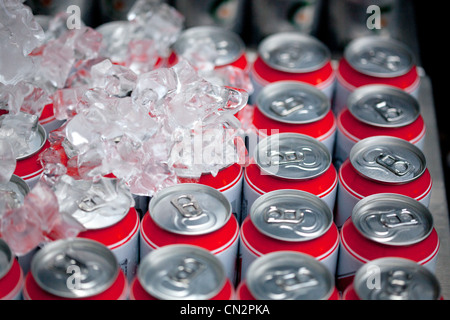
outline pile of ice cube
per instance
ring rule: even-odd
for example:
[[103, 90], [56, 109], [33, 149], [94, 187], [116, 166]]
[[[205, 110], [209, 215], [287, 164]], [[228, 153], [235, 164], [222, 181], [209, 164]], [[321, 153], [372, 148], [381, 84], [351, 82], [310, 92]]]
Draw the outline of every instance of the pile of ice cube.
[[[74, 180], [85, 180], [89, 184], [94, 184], [111, 174], [128, 188], [130, 194], [150, 196], [162, 188], [177, 183], [179, 177], [199, 178], [203, 174], [215, 174], [224, 167], [243, 160], [246, 152], [241, 136], [240, 123], [234, 115], [246, 105], [250, 88], [248, 79], [231, 69], [201, 71], [194, 60], [181, 57], [176, 65], [170, 68], [154, 66], [157, 60], [166, 58], [171, 46], [176, 40], [183, 26], [183, 17], [172, 7], [154, 0], [138, 0], [130, 11], [124, 28], [129, 36], [122, 39], [120, 43], [104, 37], [101, 33], [82, 24], [79, 29], [67, 29], [65, 22], [68, 14], [62, 13], [54, 17], [45, 33], [28, 8], [20, 0], [0, 0], [0, 108], [8, 112], [0, 118], [0, 184], [10, 179], [16, 165], [17, 151], [24, 147], [36, 128], [37, 120], [45, 105], [52, 103], [56, 118], [65, 122], [61, 127], [49, 134], [50, 147], [42, 153], [40, 160], [44, 168], [44, 176], [25, 198], [23, 205], [13, 206], [7, 204], [4, 194], [0, 192], [0, 236], [6, 240], [17, 254], [24, 254], [44, 241], [76, 235], [85, 228], [66, 208], [58, 203], [63, 193], [76, 186]], [[240, 88], [230, 87], [238, 83]]]

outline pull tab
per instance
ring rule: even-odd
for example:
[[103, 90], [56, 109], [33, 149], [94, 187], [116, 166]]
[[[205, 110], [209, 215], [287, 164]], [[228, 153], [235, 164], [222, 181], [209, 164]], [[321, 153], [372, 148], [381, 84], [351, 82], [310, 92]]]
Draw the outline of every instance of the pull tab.
[[179, 265], [168, 275], [170, 280], [171, 280], [178, 286], [184, 287], [188, 287], [191, 281], [204, 271], [206, 267], [202, 262], [190, 257], [188, 257], [183, 259]]
[[396, 297], [399, 299], [408, 295], [408, 288], [410, 285], [412, 279], [411, 275], [403, 270], [397, 270], [390, 272], [387, 278], [387, 282], [386, 293], [391, 297]]
[[284, 224], [282, 223], [291, 224], [298, 224], [302, 222], [304, 218], [304, 212], [299, 209], [295, 210], [291, 209], [286, 209], [275, 206], [270, 206], [264, 214], [264, 218], [267, 223], [277, 223]]
[[171, 201], [172, 205], [176, 208], [181, 215], [186, 218], [191, 218], [200, 216], [203, 212], [197, 201], [194, 197], [193, 195], [185, 194], [187, 195], [183, 195], [173, 198]]
[[52, 270], [58, 273], [66, 275], [67, 273], [67, 268], [72, 265], [76, 265], [77, 266], [82, 270], [87, 270], [88, 266], [82, 261], [74, 257], [68, 253], [62, 253], [58, 255], [57, 255], [55, 259], [55, 264], [52, 266]]
[[270, 108], [273, 112], [282, 117], [285, 117], [290, 115], [301, 110], [305, 107], [303, 100], [299, 97], [289, 97], [282, 100], [278, 100], [274, 101], [270, 104]]
[[93, 196], [87, 196], [80, 200], [78, 204], [79, 209], [80, 209], [86, 212], [91, 212], [96, 210], [102, 207], [106, 206], [106, 202], [100, 196], [96, 195], [91, 195]]
[[290, 292], [301, 289], [313, 287], [318, 285], [320, 283], [318, 281], [310, 271], [310, 270], [304, 267], [302, 267], [296, 270], [288, 270], [276, 271], [266, 276], [266, 281], [272, 281], [284, 292]]
[[403, 112], [402, 110], [395, 107], [389, 105], [387, 101], [382, 101], [373, 105], [374, 110], [378, 112], [385, 120], [387, 122], [393, 122], [397, 121], [403, 117]]
[[397, 55], [390, 54], [386, 52], [372, 50], [367, 53], [368, 57], [364, 57], [361, 59], [361, 63], [366, 64], [370, 64], [368, 63], [382, 67], [390, 71], [397, 71], [399, 68], [401, 62], [401, 58]]
[[267, 155], [269, 158], [268, 165], [271, 166], [278, 166], [299, 163], [303, 163], [305, 158], [304, 153], [297, 151], [288, 151], [284, 152], [278, 151], [269, 151], [268, 150]]
[[394, 228], [416, 225], [420, 224], [420, 222], [415, 218], [413, 214], [406, 209], [402, 209], [400, 212], [382, 213], [380, 218], [380, 222], [386, 227], [391, 229]]
[[298, 62], [307, 61], [311, 60], [313, 53], [303, 49], [299, 46], [293, 45], [288, 45], [282, 46], [278, 49], [273, 51], [273, 55], [277, 63], [282, 66], [290, 67], [294, 67]]
[[398, 176], [402, 176], [406, 174], [410, 171], [411, 167], [411, 164], [405, 160], [400, 159], [388, 154], [383, 153], [376, 157], [376, 162], [393, 173]]

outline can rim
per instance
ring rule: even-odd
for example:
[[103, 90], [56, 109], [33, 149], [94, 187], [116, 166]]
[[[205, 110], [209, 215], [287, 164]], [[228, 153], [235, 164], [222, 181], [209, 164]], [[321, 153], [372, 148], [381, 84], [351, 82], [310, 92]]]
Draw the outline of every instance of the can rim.
[[217, 40], [214, 38], [220, 36], [233, 42], [237, 47], [237, 49], [235, 53], [229, 57], [219, 55], [215, 61], [216, 66], [224, 66], [229, 64], [233, 62], [238, 59], [241, 55], [245, 53], [245, 45], [243, 41], [239, 36], [239, 35], [232, 31], [222, 27], [209, 25], [203, 26], [195, 26], [184, 30], [172, 46], [173, 50], [178, 54], [176, 55], [182, 55], [184, 49], [189, 43], [189, 39], [203, 38], [209, 36], [213, 37], [213, 40]]
[[[380, 135], [366, 138], [357, 142], [351, 149], [349, 155], [349, 159], [352, 166], [360, 175], [372, 181], [391, 184], [402, 184], [410, 182], [415, 180], [422, 176], [427, 169], [427, 165], [425, 156], [421, 150], [416, 146], [410, 142], [406, 140], [399, 138], [391, 136], [386, 136]], [[357, 161], [357, 155], [365, 148], [369, 146], [375, 145], [375, 141], [384, 140], [383, 142], [389, 141], [390, 143], [402, 148], [408, 151], [417, 156], [418, 162], [419, 160], [421, 164], [421, 168], [415, 173], [415, 175], [407, 179], [400, 179], [395, 181], [391, 181], [371, 176], [361, 171], [361, 167]], [[383, 145], [387, 145], [384, 142]]]
[[14, 260], [13, 253], [6, 241], [1, 238], [0, 239], [0, 251], [4, 253], [6, 256], [8, 260], [8, 263], [0, 269], [0, 280], [9, 272], [13, 264]]
[[[366, 75], [371, 76], [383, 78], [390, 78], [404, 75], [410, 71], [416, 63], [414, 55], [410, 49], [404, 44], [389, 37], [383, 36], [362, 36], [351, 41], [347, 46], [344, 51], [343, 56], [346, 61], [356, 70]], [[394, 48], [401, 51], [408, 57], [409, 61], [406, 67], [396, 72], [385, 73], [367, 70], [360, 68], [360, 66], [354, 62], [352, 58], [356, 55], [362, 50], [368, 48], [372, 43], [377, 43], [385, 46], [390, 48]]]
[[[267, 65], [277, 70], [292, 73], [305, 73], [319, 70], [329, 62], [331, 58], [331, 54], [328, 48], [320, 41], [316, 38], [300, 32], [292, 31], [285, 32], [280, 32], [268, 36], [263, 39], [258, 46], [257, 50], [258, 54]], [[268, 57], [271, 51], [282, 43], [291, 43], [295, 41], [317, 46], [316, 47], [321, 50], [324, 56], [323, 61], [311, 67], [303, 67], [291, 68], [276, 64], [273, 63]]]
[[147, 254], [140, 264], [137, 273], [137, 279], [147, 293], [161, 300], [171, 300], [176, 299], [189, 300], [193, 298], [188, 296], [184, 297], [174, 297], [169, 294], [155, 290], [151, 282], [146, 281], [146, 275], [149, 273], [154, 273], [153, 266], [165, 258], [172, 255], [181, 254], [185, 255], [190, 252], [205, 259], [211, 263], [218, 275], [219, 281], [215, 289], [200, 297], [202, 299], [209, 299], [217, 295], [222, 289], [226, 282], [226, 275], [224, 267], [217, 258], [210, 252], [202, 247], [186, 244], [172, 244], [154, 250]]
[[[277, 190], [266, 193], [257, 198], [250, 209], [250, 219], [258, 231], [267, 236], [274, 239], [291, 242], [303, 242], [313, 240], [319, 238], [329, 230], [333, 223], [333, 213], [325, 202], [317, 196], [308, 192], [294, 189], [284, 189], [280, 190]], [[288, 197], [297, 199], [302, 201], [304, 207], [306, 202], [313, 206], [317, 207], [323, 215], [322, 215], [324, 223], [322, 227], [310, 236], [294, 234], [298, 236], [298, 237], [285, 236], [271, 232], [263, 227], [269, 223], [261, 220], [263, 212], [260, 208], [262, 207], [266, 208], [271, 204], [263, 204], [279, 197]]]
[[[347, 106], [350, 112], [355, 118], [364, 123], [375, 126], [379, 127], [388, 128], [392, 128], [405, 126], [410, 124], [414, 122], [419, 117], [420, 113], [420, 106], [416, 98], [404, 91], [400, 89], [393, 86], [377, 84], [367, 85], [358, 88], [349, 95], [347, 102]], [[393, 123], [391, 124], [387, 121], [384, 123], [372, 121], [361, 116], [356, 110], [356, 106], [361, 99], [367, 97], [368, 94], [378, 94], [384, 93], [388, 93], [391, 95], [398, 97], [407, 102], [409, 107], [410, 105], [413, 110], [413, 116], [408, 118], [408, 121], [404, 121], [401, 123]]]
[[[47, 244], [38, 251], [33, 258], [31, 265], [30, 271], [33, 277], [33, 278], [41, 289], [57, 296], [71, 299], [92, 297], [105, 291], [115, 282], [119, 274], [119, 265], [116, 257], [111, 250], [104, 245], [97, 241], [83, 238], [69, 238], [65, 239], [57, 240]], [[97, 285], [90, 290], [80, 290], [74, 291], [67, 287], [68, 290], [59, 290], [49, 285], [39, 277], [38, 272], [40, 263], [44, 262], [47, 255], [51, 254], [53, 250], [72, 246], [77, 245], [84, 246], [84, 251], [87, 247], [92, 250], [96, 251], [104, 257], [105, 261], [112, 266], [113, 270], [110, 274], [108, 280], [103, 283], [104, 284]]]
[[40, 152], [44, 146], [47, 140], [48, 136], [47, 132], [41, 124], [37, 123], [37, 135], [40, 139], [39, 147], [35, 150], [33, 150], [29, 152], [24, 155], [16, 157], [16, 161], [18, 161], [26, 159], [31, 157], [36, 154]]
[[324, 264], [307, 254], [299, 252], [283, 250], [269, 253], [260, 257], [251, 263], [247, 271], [246, 280], [248, 289], [257, 300], [264, 300], [269, 298], [265, 295], [260, 294], [260, 290], [257, 290], [258, 286], [258, 277], [263, 271], [264, 267], [271, 266], [284, 260], [294, 261], [314, 267], [318, 274], [322, 275], [328, 290], [326, 292], [319, 300], [327, 300], [332, 294], [334, 290], [334, 277]]
[[[381, 193], [368, 196], [362, 199], [356, 204], [352, 210], [351, 218], [354, 226], [363, 237], [370, 240], [381, 244], [400, 247], [401, 246], [411, 245], [423, 241], [430, 235], [433, 230], [433, 216], [427, 207], [415, 199], [400, 194], [390, 193]], [[364, 228], [363, 221], [366, 212], [364, 210], [375, 208], [383, 200], [393, 203], [400, 203], [412, 208], [422, 216], [423, 220], [428, 226], [422, 234], [421, 236], [408, 240], [400, 240], [392, 241], [393, 237], [385, 238], [375, 236], [377, 234], [369, 235]]]
[[[256, 101], [256, 106], [261, 113], [265, 116], [275, 121], [290, 124], [305, 124], [315, 122], [320, 120], [324, 118], [328, 113], [331, 109], [331, 105], [329, 100], [325, 94], [320, 90], [313, 86], [309, 84], [296, 81], [279, 81], [266, 85], [258, 95]], [[293, 89], [301, 90], [305, 92], [313, 95], [317, 97], [321, 100], [320, 109], [320, 113], [315, 117], [310, 119], [300, 120], [286, 120], [278, 117], [264, 108], [263, 107], [264, 103], [262, 103], [273, 95], [287, 91]]]
[[[230, 219], [232, 214], [232, 210], [231, 205], [227, 198], [221, 192], [214, 188], [206, 185], [194, 183], [183, 183], [177, 184], [165, 188], [157, 192], [152, 198], [149, 204], [149, 213], [153, 221], [162, 229], [172, 233], [183, 235], [199, 235], [208, 234], [218, 230], [224, 226]], [[210, 227], [205, 230], [200, 229], [198, 230], [181, 230], [172, 228], [159, 221], [161, 216], [155, 209], [161, 201], [165, 199], [170, 195], [178, 190], [188, 191], [200, 191], [204, 194], [207, 194], [215, 198], [223, 204], [226, 211], [226, 213], [219, 222]]]
[[[440, 298], [441, 294], [441, 287], [438, 280], [433, 273], [423, 266], [411, 260], [403, 258], [397, 257], [386, 257], [373, 260], [366, 263], [355, 273], [354, 282], [354, 289], [358, 297], [363, 300], [370, 299], [369, 289], [367, 285], [368, 278], [366, 277], [373, 275], [373, 271], [371, 271], [371, 268], [376, 267], [380, 272], [383, 267], [388, 267], [394, 266], [400, 268], [409, 268], [413, 271], [422, 273], [425, 278], [429, 279], [434, 290], [433, 293], [433, 299], [436, 300]], [[366, 288], [366, 290], [362, 290], [362, 288]], [[376, 290], [381, 290], [377, 289], [373, 288]]]

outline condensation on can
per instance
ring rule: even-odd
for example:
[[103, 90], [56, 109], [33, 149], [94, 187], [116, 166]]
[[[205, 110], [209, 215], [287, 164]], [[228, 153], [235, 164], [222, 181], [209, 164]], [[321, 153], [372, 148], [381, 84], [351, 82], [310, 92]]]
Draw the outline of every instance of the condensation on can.
[[56, 119], [53, 108], [53, 104], [47, 104], [42, 111], [41, 115], [39, 118], [39, 123], [43, 126], [47, 133], [48, 134], [52, 131], [53, 131], [61, 127], [65, 122], [65, 120], [60, 120]]
[[22, 269], [10, 248], [6, 242], [0, 238], [0, 300], [22, 300], [22, 290], [24, 282], [24, 273]]

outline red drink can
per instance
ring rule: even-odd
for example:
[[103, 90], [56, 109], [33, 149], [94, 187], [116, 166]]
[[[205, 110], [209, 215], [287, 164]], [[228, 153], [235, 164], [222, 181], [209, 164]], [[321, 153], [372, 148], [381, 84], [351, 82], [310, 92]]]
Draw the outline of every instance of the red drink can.
[[168, 187], [158, 192], [150, 201], [149, 210], [141, 221], [140, 238], [140, 256], [141, 260], [145, 258], [147, 254], [161, 247], [174, 244], [183, 244], [199, 246], [213, 253], [223, 264], [228, 278], [235, 284], [237, 256], [240, 231], [238, 221], [231, 212], [231, 204], [221, 192], [209, 186], [198, 184], [185, 183]]
[[223, 265], [219, 259], [209, 251], [198, 246], [190, 245], [175, 244], [166, 246], [153, 251], [147, 255], [140, 263], [138, 274], [131, 284], [130, 295], [130, 300], [232, 300], [234, 297], [234, 288], [230, 280], [227, 277]]
[[240, 164], [236, 163], [219, 171], [217, 175], [214, 175], [210, 173], [201, 175], [198, 180], [183, 177], [179, 177], [178, 180], [181, 183], [197, 183], [209, 186], [221, 192], [229, 201], [232, 207], [232, 212], [240, 224], [241, 220], [241, 213], [242, 191], [244, 168]]
[[368, 36], [358, 38], [352, 41], [346, 46], [343, 56], [340, 60], [336, 71], [337, 81], [334, 99], [333, 111], [337, 114], [341, 113], [342, 108], [346, 105], [349, 94], [359, 87], [371, 84], [383, 84], [397, 87], [407, 92], [417, 98], [420, 84], [420, 77], [414, 56], [410, 49], [402, 43], [394, 39], [381, 36]]
[[442, 300], [440, 284], [435, 275], [423, 266], [411, 260], [402, 258], [389, 257], [376, 259], [365, 264], [356, 272], [355, 277], [351, 285], [349, 285], [343, 293], [343, 300]]
[[126, 300], [128, 295], [128, 283], [126, 277], [120, 268], [114, 254], [107, 248], [98, 242], [86, 239], [72, 238], [74, 239], [57, 240], [46, 245], [37, 253], [33, 259], [31, 270], [26, 277], [23, 292], [24, 300]]
[[433, 217], [429, 210], [419, 202], [407, 196], [386, 193], [373, 195], [365, 198], [356, 205], [350, 218], [344, 224], [341, 229], [341, 242], [337, 270], [337, 281], [338, 287], [342, 292], [352, 282], [357, 270], [370, 261], [381, 258], [392, 257], [410, 259], [423, 266], [434, 273], [436, 266], [436, 260], [439, 250], [440, 243], [438, 235], [433, 225]]
[[50, 143], [47, 139], [47, 134], [43, 126], [38, 123], [36, 134], [33, 135], [29, 144], [30, 150], [23, 155], [19, 155], [16, 159], [16, 168], [14, 174], [18, 176], [24, 180], [31, 190], [35, 186], [40, 179], [43, 173], [44, 169], [40, 161], [40, 154], [50, 147]]
[[424, 154], [416, 146], [405, 140], [393, 137], [383, 136], [376, 136], [360, 140], [351, 150], [350, 157], [339, 167], [339, 183], [335, 216], [335, 223], [339, 228], [350, 217], [353, 209], [357, 202], [367, 196], [379, 193], [392, 193], [401, 194], [417, 200], [428, 207], [430, 202], [432, 183], [431, 176], [426, 166], [426, 160]]
[[214, 64], [218, 68], [228, 66], [232, 66], [243, 70], [248, 71], [250, 67], [246, 54], [245, 45], [239, 35], [232, 31], [222, 27], [216, 26], [194, 26], [183, 31], [177, 40], [173, 45], [173, 49], [171, 54], [168, 58], [167, 66], [171, 67], [177, 64], [180, 58], [186, 50], [190, 48], [194, 45], [200, 44], [208, 41], [214, 45], [217, 51], [217, 55], [213, 61], [208, 61]]
[[41, 114], [39, 118], [39, 123], [43, 126], [47, 133], [48, 134], [52, 131], [57, 129], [61, 127], [64, 124], [65, 120], [57, 120], [54, 112], [53, 103], [50, 104], [47, 104], [43, 109]]
[[257, 143], [258, 136], [263, 138], [275, 131], [282, 133], [298, 133], [307, 135], [312, 137], [323, 143], [333, 155], [336, 133], [336, 119], [331, 109], [330, 101], [324, 93], [312, 85], [304, 83], [291, 81], [280, 81], [269, 84], [262, 89], [256, 98], [256, 102], [251, 119], [251, 125], [256, 132], [252, 132], [253, 137], [249, 137], [249, 145], [248, 149], [251, 153]]
[[334, 277], [337, 262], [339, 246], [339, 232], [333, 221], [333, 213], [324, 201], [313, 194], [297, 190], [282, 189], [264, 194], [255, 201], [251, 209], [250, 214], [244, 221], [241, 227], [240, 255], [241, 263], [241, 278], [249, 274], [250, 265], [261, 256], [274, 252], [283, 251], [294, 251], [310, 255], [323, 263]]
[[245, 168], [243, 191], [244, 198], [242, 212], [242, 220], [245, 218], [253, 203], [260, 196], [271, 191], [283, 189], [293, 189], [305, 191], [320, 197], [333, 211], [338, 183], [337, 171], [331, 162], [331, 156], [325, 145], [312, 137], [295, 133], [281, 133], [279, 134], [271, 135], [259, 142], [254, 151], [254, 156], [251, 164]]
[[309, 255], [298, 252], [288, 251], [279, 251], [268, 254], [257, 259], [250, 265], [246, 279], [240, 283], [236, 291], [236, 296], [237, 300], [339, 300], [339, 293], [335, 285], [335, 279], [333, 275], [324, 264]]
[[7, 243], [4, 240], [0, 239], [0, 300], [22, 300], [22, 289], [24, 281], [24, 275], [23, 271], [18, 262]]
[[418, 101], [413, 96], [402, 90], [395, 87], [383, 85], [368, 85], [356, 89], [349, 97], [347, 105], [337, 117], [337, 141], [335, 151], [335, 161], [344, 162], [349, 155], [351, 149], [355, 143], [365, 138], [375, 136], [392, 136], [406, 140], [417, 146], [419, 149], [423, 150], [426, 132], [426, 127], [423, 119], [420, 113], [420, 107]]
[[334, 92], [336, 75], [331, 62], [331, 55], [328, 48], [320, 41], [314, 37], [298, 32], [280, 32], [266, 37], [258, 46], [257, 56], [250, 70], [250, 74], [255, 92], [249, 97], [252, 105], [263, 87], [271, 83], [279, 81], [296, 81], [311, 84], [323, 92], [331, 102]]

